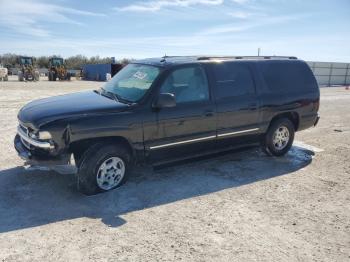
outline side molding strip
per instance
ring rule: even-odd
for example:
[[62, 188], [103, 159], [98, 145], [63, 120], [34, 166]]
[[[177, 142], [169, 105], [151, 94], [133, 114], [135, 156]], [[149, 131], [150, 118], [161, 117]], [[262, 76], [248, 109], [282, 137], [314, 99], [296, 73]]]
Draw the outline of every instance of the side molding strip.
[[252, 132], [260, 130], [258, 129], [260, 128], [256, 128], [252, 129], [245, 130], [233, 132], [228, 133], [218, 134], [218, 137], [221, 137], [234, 135], [239, 134]]
[[218, 135], [205, 137], [194, 139], [171, 143], [160, 145], [150, 147], [151, 151], [153, 149], [157, 149], [166, 147], [178, 145], [190, 143], [194, 142], [198, 142], [200, 141], [213, 139], [218, 137], [222, 137], [234, 135], [246, 133], [257, 131], [260, 129], [258, 128], [253, 128], [255, 129], [251, 129], [239, 131], [227, 133], [219, 134]]
[[177, 142], [166, 144], [150, 147], [150, 149], [154, 149], [163, 148], [165, 147], [177, 145], [190, 143], [195, 142], [216, 138], [216, 136], [207, 136], [209, 137], [205, 137], [194, 139], [188, 140]]

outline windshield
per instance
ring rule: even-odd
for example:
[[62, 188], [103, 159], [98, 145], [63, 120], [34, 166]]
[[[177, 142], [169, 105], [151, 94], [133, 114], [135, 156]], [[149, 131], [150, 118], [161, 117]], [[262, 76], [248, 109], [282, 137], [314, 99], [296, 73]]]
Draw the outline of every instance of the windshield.
[[108, 82], [103, 86], [103, 89], [114, 94], [122, 99], [130, 101], [135, 102], [139, 100], [143, 97], [159, 74], [159, 68], [154, 66], [137, 64], [129, 64], [120, 71]]
[[32, 58], [21, 58], [21, 64], [26, 65], [32, 65]]
[[52, 61], [52, 65], [55, 66], [61, 66], [63, 63], [63, 59], [57, 58], [53, 58]]

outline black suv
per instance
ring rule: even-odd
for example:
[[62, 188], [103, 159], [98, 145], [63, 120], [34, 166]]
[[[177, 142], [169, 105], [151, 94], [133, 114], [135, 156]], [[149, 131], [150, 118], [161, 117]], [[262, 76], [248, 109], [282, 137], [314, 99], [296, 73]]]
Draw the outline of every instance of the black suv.
[[125, 181], [133, 165], [143, 163], [158, 164], [253, 144], [259, 143], [267, 154], [275, 156], [282, 156], [290, 149], [296, 132], [316, 125], [319, 118], [318, 113], [320, 92], [314, 76], [306, 63], [294, 57], [167, 57], [137, 61], [126, 66], [99, 90], [76, 93], [33, 101], [22, 108], [18, 114], [19, 124], [15, 141], [15, 147], [21, 157], [30, 165], [67, 164], [73, 154], [78, 171], [78, 188], [87, 195], [114, 189]]

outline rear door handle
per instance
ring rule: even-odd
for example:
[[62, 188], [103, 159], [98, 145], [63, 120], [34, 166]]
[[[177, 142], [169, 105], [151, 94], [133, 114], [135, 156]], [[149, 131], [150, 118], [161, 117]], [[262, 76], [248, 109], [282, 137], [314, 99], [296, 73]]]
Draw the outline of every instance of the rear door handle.
[[214, 112], [210, 110], [206, 111], [204, 113], [205, 118], [206, 117], [210, 117], [214, 116]]
[[257, 109], [257, 103], [252, 103], [250, 104], [249, 104], [248, 108], [249, 106], [249, 110], [253, 110]]

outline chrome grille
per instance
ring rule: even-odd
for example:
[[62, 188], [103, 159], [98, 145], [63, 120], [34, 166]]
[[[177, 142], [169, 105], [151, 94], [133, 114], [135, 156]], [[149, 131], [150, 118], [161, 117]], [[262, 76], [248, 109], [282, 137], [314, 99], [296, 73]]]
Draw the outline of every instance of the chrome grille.
[[17, 134], [19, 135], [22, 142], [25, 147], [29, 149], [41, 148], [46, 149], [53, 149], [54, 147], [54, 145], [47, 141], [42, 141], [38, 140], [35, 136], [31, 135], [33, 134], [31, 133], [35, 131], [30, 128], [31, 127], [27, 127], [20, 122], [17, 128]]
[[19, 126], [22, 131], [28, 135], [29, 135], [29, 131], [28, 128], [27, 128], [22, 124], [20, 122]]
[[[29, 132], [28, 128], [24, 126], [24, 125], [20, 123], [19, 126], [20, 129], [26, 134], [28, 135], [26, 136], [29, 136]], [[21, 138], [21, 141], [24, 146], [28, 149], [31, 149], [31, 146], [28, 142]]]

